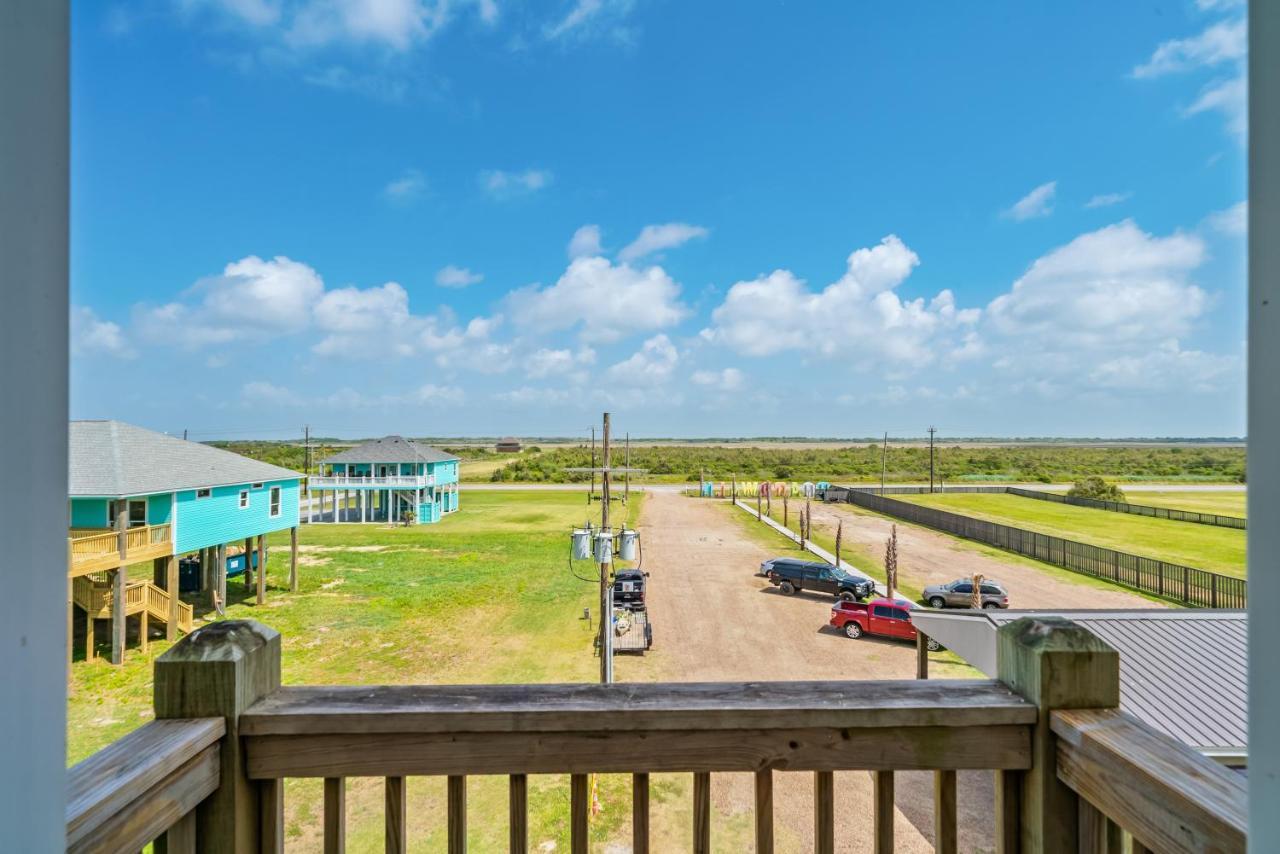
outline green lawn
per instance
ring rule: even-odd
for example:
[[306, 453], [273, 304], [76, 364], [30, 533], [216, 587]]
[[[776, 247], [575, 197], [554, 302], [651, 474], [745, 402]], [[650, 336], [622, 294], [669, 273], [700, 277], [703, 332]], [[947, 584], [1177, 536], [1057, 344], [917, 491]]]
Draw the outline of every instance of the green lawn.
[[893, 496], [907, 501], [1100, 546], [1239, 577], [1245, 575], [1245, 531], [1166, 520], [1060, 504], [1012, 495], [951, 493]]
[[[593, 635], [580, 618], [586, 606], [595, 611], [597, 586], [577, 580], [567, 571], [568, 530], [600, 510], [576, 493], [471, 492], [462, 496], [462, 510], [438, 524], [411, 528], [351, 525], [302, 526], [301, 591], [287, 591], [287, 534], [270, 537], [268, 603], [259, 609], [235, 579], [229, 590], [229, 618], [254, 618], [282, 632], [283, 676], [285, 683], [337, 684], [594, 681], [599, 668], [592, 652]], [[122, 668], [99, 661], [74, 665], [68, 721], [68, 761], [76, 762], [151, 718], [152, 662], [168, 645], [154, 641], [147, 656], [131, 645]], [[568, 778], [538, 777], [530, 786], [530, 834], [534, 845], [551, 840], [563, 851], [568, 847]], [[507, 814], [505, 779], [475, 778], [469, 787], [471, 849], [485, 851], [505, 849], [505, 819], [489, 820]], [[348, 793], [348, 842], [352, 851], [382, 850], [382, 796], [380, 780], [351, 780]], [[410, 785], [410, 833], [423, 851], [444, 849], [444, 780], [414, 779]], [[290, 781], [286, 789], [288, 844], [318, 850], [317, 824], [322, 802], [320, 781]], [[603, 776], [600, 795], [606, 811], [592, 823], [593, 841], [602, 844], [620, 836], [631, 798], [628, 777]], [[643, 498], [633, 494], [629, 511], [634, 519]], [[668, 786], [655, 790], [655, 804], [665, 798]], [[674, 779], [671, 784], [683, 793], [684, 781]]]
[[1200, 491], [1190, 492], [1168, 491], [1124, 488], [1126, 498], [1130, 503], [1238, 517], [1246, 517], [1247, 494], [1243, 492]]

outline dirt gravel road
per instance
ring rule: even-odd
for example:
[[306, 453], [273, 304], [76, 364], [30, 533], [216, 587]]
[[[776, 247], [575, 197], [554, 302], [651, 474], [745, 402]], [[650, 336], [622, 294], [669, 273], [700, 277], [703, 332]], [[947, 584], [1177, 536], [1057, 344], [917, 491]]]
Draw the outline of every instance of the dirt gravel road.
[[[916, 589], [979, 573], [1002, 582], [1009, 589], [1011, 607], [1067, 609], [1080, 608], [1155, 608], [1164, 606], [1118, 587], [1090, 585], [1003, 557], [998, 553], [986, 554], [969, 544], [943, 533], [898, 521], [899, 578], [901, 584]], [[811, 507], [814, 528], [834, 537], [838, 521], [842, 520], [844, 542], [855, 541], [881, 556], [894, 521], [885, 517], [858, 511], [847, 505], [813, 503]]]
[[[620, 681], [703, 681], [914, 678], [916, 650], [908, 644], [868, 639], [854, 642], [826, 627], [832, 600], [814, 595], [782, 596], [752, 573], [771, 552], [751, 540], [729, 514], [737, 511], [720, 502], [708, 502], [654, 491], [647, 496], [639, 526], [642, 537], [644, 568], [651, 573], [648, 597], [649, 612], [654, 628], [654, 649], [642, 657], [620, 657], [615, 670]], [[917, 772], [897, 774], [896, 851], [932, 851], [932, 775]], [[779, 851], [812, 851], [812, 775], [796, 773], [775, 775], [775, 820], [779, 833]], [[870, 850], [871, 779], [864, 771], [837, 774], [837, 850], [853, 852]], [[991, 773], [973, 772], [960, 775], [959, 798], [962, 851], [991, 850]], [[713, 805], [718, 816], [738, 815], [753, 808], [752, 778], [745, 774], [713, 774]]]

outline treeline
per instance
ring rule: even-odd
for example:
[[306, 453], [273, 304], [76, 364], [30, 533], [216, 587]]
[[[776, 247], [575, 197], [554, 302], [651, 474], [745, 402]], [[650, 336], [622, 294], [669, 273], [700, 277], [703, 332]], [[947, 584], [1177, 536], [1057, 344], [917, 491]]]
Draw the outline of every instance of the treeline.
[[[1196, 446], [1178, 447], [1001, 446], [989, 447], [939, 446], [935, 450], [935, 473], [945, 482], [984, 481], [1051, 482], [1073, 481], [1094, 475], [1115, 481], [1172, 480], [1243, 482], [1245, 477], [1245, 448], [1239, 447]], [[631, 447], [631, 466], [648, 470], [638, 479], [695, 482], [702, 476], [712, 480], [728, 480], [733, 476], [746, 480], [815, 480], [875, 482], [881, 477], [882, 449], [876, 443], [835, 449], [784, 449], [733, 447]], [[535, 456], [523, 456], [494, 471], [490, 480], [522, 482], [580, 482], [589, 479], [589, 474], [567, 472], [566, 468], [591, 466], [592, 459], [590, 446], [552, 449]], [[890, 446], [884, 463], [887, 481], [927, 481], [929, 474], [929, 448], [916, 446], [898, 447]], [[614, 447], [612, 464], [622, 464], [621, 449]]]

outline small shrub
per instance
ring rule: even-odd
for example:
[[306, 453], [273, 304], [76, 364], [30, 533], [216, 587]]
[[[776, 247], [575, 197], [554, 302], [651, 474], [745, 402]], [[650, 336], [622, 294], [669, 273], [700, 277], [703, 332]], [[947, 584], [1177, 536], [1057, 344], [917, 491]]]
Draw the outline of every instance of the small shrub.
[[1108, 483], [1099, 477], [1092, 476], [1081, 480], [1077, 480], [1067, 493], [1069, 497], [1118, 502], [1125, 502], [1126, 498], [1123, 492], [1117, 485]]

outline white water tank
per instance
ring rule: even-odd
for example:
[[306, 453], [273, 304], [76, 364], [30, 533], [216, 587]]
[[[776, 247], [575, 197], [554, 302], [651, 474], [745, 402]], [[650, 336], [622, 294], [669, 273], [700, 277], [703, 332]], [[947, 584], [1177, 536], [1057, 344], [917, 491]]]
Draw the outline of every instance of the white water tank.
[[586, 529], [574, 529], [572, 533], [572, 559], [583, 560], [591, 559], [592, 551], [590, 540], [590, 532]]
[[635, 561], [637, 554], [638, 533], [633, 530], [624, 528], [621, 532], [619, 554], [620, 559], [626, 561]]
[[595, 541], [595, 559], [597, 563], [603, 564], [612, 562], [613, 550], [613, 536], [611, 532], [606, 531], [597, 534]]

